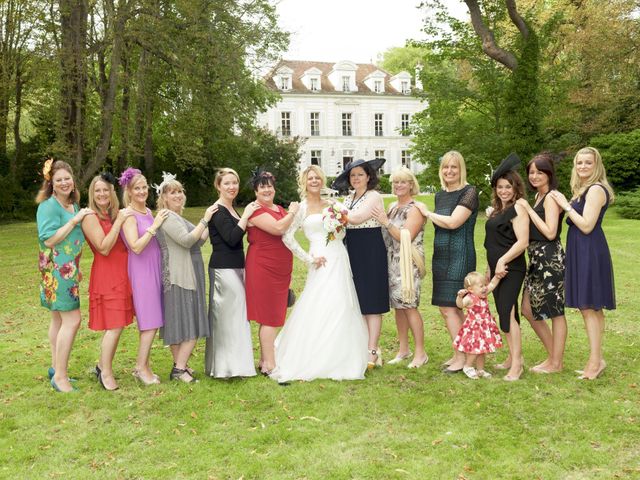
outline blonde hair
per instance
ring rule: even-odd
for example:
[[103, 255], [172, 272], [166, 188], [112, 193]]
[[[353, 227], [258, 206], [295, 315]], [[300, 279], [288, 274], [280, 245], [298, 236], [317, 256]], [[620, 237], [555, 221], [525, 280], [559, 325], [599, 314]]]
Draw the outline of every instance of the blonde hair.
[[442, 189], [446, 191], [447, 187], [442, 172], [444, 167], [450, 163], [453, 162], [457, 163], [459, 169], [460, 175], [460, 187], [461, 187], [467, 184], [467, 178], [466, 165], [463, 157], [460, 152], [453, 150], [444, 154], [441, 160], [439, 170], [439, 176], [441, 184]]
[[69, 196], [69, 200], [73, 203], [77, 204], [80, 200], [80, 193], [77, 187], [72, 168], [68, 163], [58, 159], [51, 164], [51, 168], [44, 180], [38, 193], [35, 202], [39, 204], [50, 198], [53, 194], [53, 178], [57, 171], [62, 170], [68, 172], [71, 176], [73, 181], [74, 189]]
[[217, 170], [214, 181], [214, 186], [218, 192], [220, 189], [220, 187], [223, 177], [230, 174], [235, 176], [239, 184], [240, 180], [238, 173], [234, 169], [224, 167], [226, 168], [221, 168]]
[[[601, 155], [597, 149], [592, 147], [584, 147], [577, 152], [574, 158], [570, 184], [572, 192], [572, 199], [578, 199], [591, 186], [598, 183], [602, 185], [609, 193], [609, 204], [613, 203], [615, 197], [614, 192], [607, 179], [605, 170]], [[576, 166], [579, 155], [584, 155], [587, 154], [594, 156], [594, 170], [591, 176], [583, 182], [579, 177], [577, 173]]]
[[123, 194], [123, 207], [127, 207], [131, 204], [130, 192], [135, 185], [141, 180], [144, 180], [148, 187], [148, 183], [145, 176], [140, 173], [133, 176], [124, 189]]
[[486, 280], [486, 276], [476, 271], [472, 271], [465, 276], [464, 281], [464, 287], [467, 288], [471, 287], [473, 285], [482, 285]]
[[300, 172], [298, 179], [298, 191], [301, 199], [306, 198], [307, 194], [307, 185], [306, 185], [309, 173], [313, 171], [315, 173], [321, 178], [323, 187], [323, 189], [326, 185], [326, 175], [320, 167], [316, 165], [310, 165]]
[[113, 222], [117, 216], [119, 208], [119, 202], [113, 185], [99, 175], [93, 178], [89, 186], [88, 193], [88, 204], [89, 208], [96, 212], [98, 216], [102, 216], [102, 213], [96, 204], [95, 199], [95, 192], [94, 194], [95, 185], [100, 181], [104, 183], [108, 186], [110, 193], [110, 201], [107, 210], [107, 215]]
[[408, 181], [412, 183], [410, 194], [412, 196], [420, 194], [420, 189], [418, 181], [414, 173], [408, 168], [404, 166], [402, 166], [397, 169], [391, 174], [389, 179], [392, 184], [395, 181]]
[[162, 187], [158, 194], [156, 202], [156, 206], [158, 210], [166, 208], [165, 201], [163, 197], [164, 194], [169, 193], [176, 191], [180, 191], [184, 194], [184, 202], [182, 207], [179, 212], [181, 215], [184, 209], [184, 205], [186, 205], [186, 197], [185, 190], [182, 184], [177, 179], [173, 179], [162, 183]]

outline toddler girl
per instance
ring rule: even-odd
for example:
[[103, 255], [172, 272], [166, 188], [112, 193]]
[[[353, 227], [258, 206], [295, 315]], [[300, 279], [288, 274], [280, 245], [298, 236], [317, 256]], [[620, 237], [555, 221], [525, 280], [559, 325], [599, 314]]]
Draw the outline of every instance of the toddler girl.
[[496, 288], [500, 280], [495, 275], [487, 286], [486, 276], [478, 272], [470, 272], [464, 279], [465, 288], [457, 292], [456, 305], [460, 308], [467, 308], [466, 318], [453, 342], [454, 348], [466, 354], [465, 364], [463, 370], [466, 376], [472, 379], [485, 378], [490, 378], [491, 374], [484, 370], [485, 354], [495, 352], [497, 348], [502, 347], [502, 340], [496, 323], [490, 312], [487, 295]]

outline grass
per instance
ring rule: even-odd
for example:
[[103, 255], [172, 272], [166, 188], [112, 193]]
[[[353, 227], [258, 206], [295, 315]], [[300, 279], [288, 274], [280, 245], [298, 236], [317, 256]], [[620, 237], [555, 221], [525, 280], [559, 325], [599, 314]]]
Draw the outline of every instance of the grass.
[[[114, 365], [121, 389], [111, 394], [103, 391], [89, 373], [97, 359], [100, 335], [82, 327], [75, 344], [69, 369], [81, 391], [72, 395], [54, 394], [45, 378], [50, 356], [46, 335], [49, 313], [39, 306], [35, 223], [18, 223], [0, 226], [0, 391], [0, 478], [190, 479], [328, 479], [589, 479], [640, 478], [640, 414], [638, 313], [640, 222], [620, 219], [611, 211], [604, 223], [615, 267], [618, 309], [607, 313], [605, 351], [609, 366], [602, 378], [590, 383], [577, 381], [573, 370], [583, 365], [587, 355], [587, 342], [579, 312], [568, 311], [569, 333], [564, 373], [540, 377], [526, 372], [521, 382], [507, 383], [498, 378], [473, 382], [461, 376], [444, 376], [438, 367], [450, 354], [448, 336], [436, 308], [430, 305], [430, 277], [423, 284], [421, 311], [424, 317], [427, 348], [432, 359], [426, 367], [411, 371], [400, 365], [375, 370], [362, 382], [315, 381], [282, 387], [267, 378], [213, 380], [200, 376], [200, 382], [192, 386], [166, 382], [154, 387], [141, 387], [130, 374], [137, 346], [136, 328], [126, 329]], [[523, 343], [527, 367], [543, 358], [543, 349], [529, 326], [523, 325]], [[151, 354], [154, 368], [165, 380], [172, 366], [169, 352], [157, 341]], [[392, 315], [386, 315], [381, 342], [387, 360], [396, 352], [395, 327]], [[483, 268], [484, 220], [479, 220], [476, 230], [479, 268]], [[304, 286], [305, 271], [296, 260], [293, 285], [298, 294]], [[205, 348], [201, 341], [190, 364], [201, 372]], [[87, 279], [92, 253], [85, 247], [82, 266]], [[431, 253], [433, 229], [430, 224], [425, 231], [428, 258]], [[83, 285], [83, 320], [87, 320], [86, 281]], [[197, 220], [201, 209], [188, 209], [187, 216]], [[211, 251], [208, 244], [203, 253], [207, 260]], [[506, 354], [500, 351], [490, 366]]]

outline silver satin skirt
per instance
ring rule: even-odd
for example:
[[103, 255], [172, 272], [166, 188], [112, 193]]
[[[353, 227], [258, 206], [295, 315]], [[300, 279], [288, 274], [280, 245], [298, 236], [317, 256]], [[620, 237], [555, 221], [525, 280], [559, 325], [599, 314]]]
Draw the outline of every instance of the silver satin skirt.
[[210, 288], [208, 316], [212, 334], [206, 339], [205, 362], [205, 371], [207, 375], [218, 378], [241, 377], [256, 376], [250, 324], [247, 318], [244, 279], [244, 269], [217, 269], [209, 268]]

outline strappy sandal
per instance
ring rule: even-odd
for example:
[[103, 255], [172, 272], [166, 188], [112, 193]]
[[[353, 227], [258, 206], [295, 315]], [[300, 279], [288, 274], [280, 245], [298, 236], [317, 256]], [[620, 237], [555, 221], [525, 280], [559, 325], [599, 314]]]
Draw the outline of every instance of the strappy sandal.
[[[170, 380], [179, 380], [185, 383], [196, 383], [197, 381], [188, 371], [186, 368], [182, 369], [174, 367], [170, 374]], [[190, 377], [187, 379], [185, 379], [184, 376], [186, 374]]]

